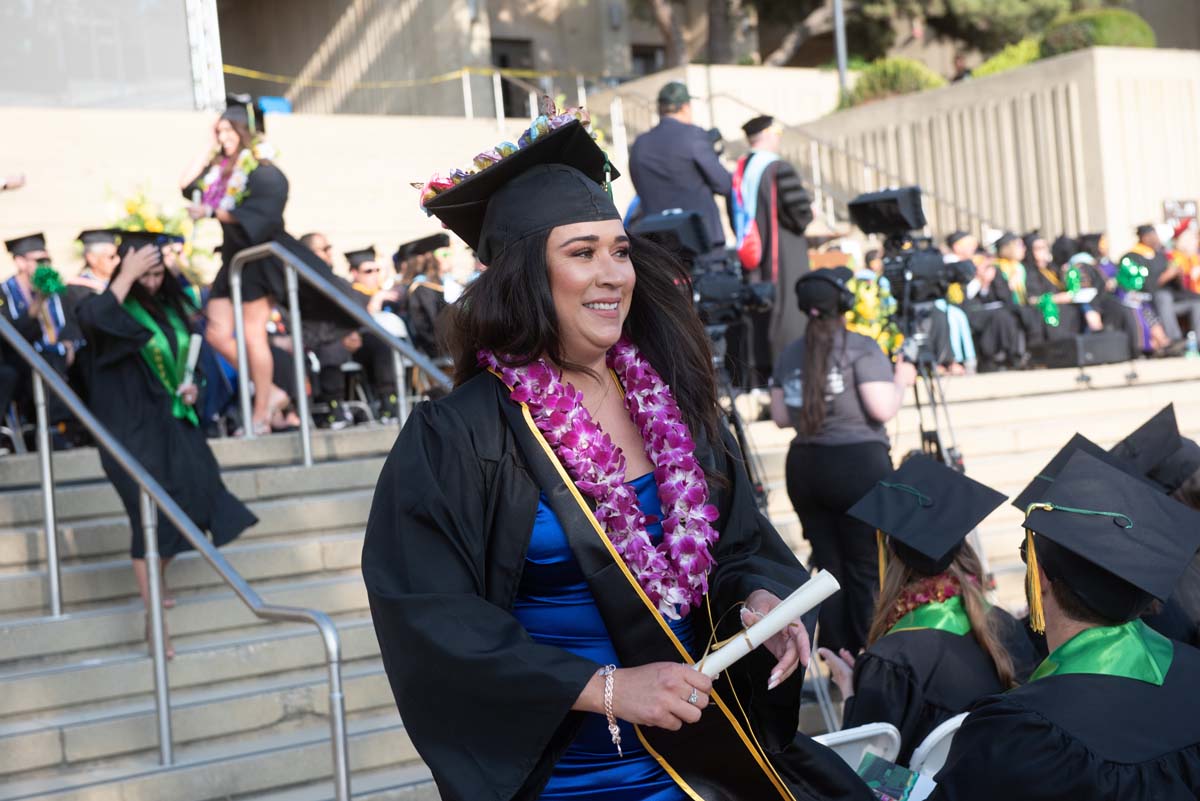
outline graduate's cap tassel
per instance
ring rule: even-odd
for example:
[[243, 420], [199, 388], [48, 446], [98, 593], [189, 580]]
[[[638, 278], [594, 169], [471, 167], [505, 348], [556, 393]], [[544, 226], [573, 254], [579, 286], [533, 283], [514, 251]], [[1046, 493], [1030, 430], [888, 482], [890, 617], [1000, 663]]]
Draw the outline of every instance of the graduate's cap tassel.
[[884, 586], [887, 559], [886, 556], [886, 549], [884, 536], [881, 530], [877, 528], [876, 533], [878, 560], [878, 568], [880, 593], [882, 594]]
[[1032, 529], [1026, 528], [1026, 587], [1029, 606], [1029, 624], [1031, 629], [1038, 634], [1045, 634], [1045, 623], [1040, 582], [1039, 570]]

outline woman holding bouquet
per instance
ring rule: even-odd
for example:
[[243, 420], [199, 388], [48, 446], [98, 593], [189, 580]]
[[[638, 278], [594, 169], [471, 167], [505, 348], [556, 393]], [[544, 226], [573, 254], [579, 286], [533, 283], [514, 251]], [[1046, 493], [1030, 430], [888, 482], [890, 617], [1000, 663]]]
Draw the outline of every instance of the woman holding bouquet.
[[363, 570], [384, 662], [407, 730], [446, 799], [626, 799], [630, 801], [869, 798], [869, 792], [834, 754], [796, 732], [799, 695], [810, 643], [805, 625], [792, 625], [714, 682], [686, 665], [702, 656], [711, 635], [731, 636], [805, 582], [808, 574], [757, 510], [736, 444], [718, 422], [711, 362], [702, 325], [691, 308], [689, 275], [671, 255], [628, 233], [605, 188], [615, 173], [585, 128], [583, 112], [547, 113], [520, 140], [477, 156], [475, 173], [435, 177], [423, 194], [423, 205], [465, 241], [488, 267], [448, 312], [457, 386], [448, 396], [415, 409], [380, 475], [363, 551]]

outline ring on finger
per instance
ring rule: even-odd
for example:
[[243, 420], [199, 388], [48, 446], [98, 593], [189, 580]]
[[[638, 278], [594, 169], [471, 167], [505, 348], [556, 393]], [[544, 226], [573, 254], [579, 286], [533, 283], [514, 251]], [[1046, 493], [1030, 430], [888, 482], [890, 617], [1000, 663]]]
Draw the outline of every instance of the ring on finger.
[[699, 700], [699, 694], [697, 688], [693, 687], [690, 694], [686, 700], [689, 704], [696, 705]]

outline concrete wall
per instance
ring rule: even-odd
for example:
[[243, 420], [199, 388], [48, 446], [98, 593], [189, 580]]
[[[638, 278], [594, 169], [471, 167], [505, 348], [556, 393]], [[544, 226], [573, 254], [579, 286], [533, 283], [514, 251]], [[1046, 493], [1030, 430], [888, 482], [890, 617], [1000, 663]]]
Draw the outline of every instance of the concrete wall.
[[1161, 219], [1163, 200], [1200, 198], [1200, 52], [1101, 48], [1064, 55], [1021, 69], [928, 92], [875, 102], [803, 125], [788, 143], [789, 155], [811, 172], [810, 155], [813, 138], [830, 146], [819, 148], [822, 177], [841, 197], [900, 183], [918, 183], [938, 199], [926, 198], [926, 212], [935, 234], [983, 225], [1018, 230], [1040, 228], [1050, 235], [1108, 229], [1115, 249], [1129, 245], [1135, 224]]
[[[0, 193], [0, 240], [41, 229], [47, 233], [55, 263], [69, 276], [78, 268], [72, 239], [81, 229], [106, 225], [119, 215], [118, 202], [140, 187], [165, 205], [180, 207], [184, 201], [177, 188], [182, 174], [196, 153], [210, 146], [213, 116], [203, 112], [68, 110], [0, 108], [0, 151], [10, 155], [4, 170], [27, 172], [29, 185], [19, 191]], [[389, 255], [400, 242], [439, 230], [440, 224], [418, 209], [418, 194], [409, 182], [423, 182], [435, 171], [468, 164], [473, 154], [519, 134], [520, 121], [500, 135], [494, 121], [362, 115], [294, 115], [270, 117], [271, 139], [281, 151], [278, 163], [291, 181], [291, 193], [286, 212], [287, 229], [297, 235], [312, 229], [328, 233], [338, 253], [372, 244]], [[11, 259], [0, 254], [0, 279], [12, 273]], [[208, 229], [206, 239], [219, 238], [219, 229]]]

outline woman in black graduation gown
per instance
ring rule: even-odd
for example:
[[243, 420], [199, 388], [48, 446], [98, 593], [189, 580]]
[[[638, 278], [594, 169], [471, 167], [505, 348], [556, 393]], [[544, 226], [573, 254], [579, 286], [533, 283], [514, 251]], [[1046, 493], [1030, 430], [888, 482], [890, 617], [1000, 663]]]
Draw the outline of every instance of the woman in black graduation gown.
[[[574, 114], [540, 118], [515, 154], [481, 153], [487, 169], [457, 182], [435, 180], [424, 204], [490, 265], [452, 309], [457, 388], [446, 397], [415, 409], [380, 474], [361, 561], [382, 656], [406, 728], [446, 799], [745, 799], [870, 798], [868, 790], [831, 751], [796, 733], [799, 694], [808, 641], [804, 626], [790, 627], [713, 683], [685, 665], [701, 655], [713, 627], [726, 636], [739, 630], [739, 604], [763, 613], [805, 581], [808, 575], [756, 508], [732, 438], [720, 431], [704, 330], [691, 309], [687, 274], [674, 259], [647, 242], [629, 239], [603, 186], [612, 169]], [[675, 448], [648, 450], [669, 428]]]
[[194, 201], [198, 193], [201, 200], [188, 208], [193, 220], [212, 216], [221, 223], [223, 238], [221, 249], [223, 265], [214, 279], [206, 309], [206, 340], [230, 363], [237, 367], [241, 380], [250, 379], [256, 388], [252, 421], [242, 421], [243, 426], [253, 425], [256, 434], [269, 433], [272, 427], [285, 427], [288, 423], [282, 412], [288, 404], [288, 394], [273, 383], [274, 361], [267, 330], [273, 302], [286, 298], [283, 268], [274, 257], [248, 262], [242, 270], [242, 295], [248, 366], [238, 364], [229, 273], [231, 259], [241, 250], [279, 238], [284, 232], [283, 213], [289, 190], [287, 178], [271, 159], [273, 151], [261, 138], [262, 114], [256, 114], [253, 105], [234, 103], [221, 115], [214, 130], [217, 148], [199, 170], [189, 169], [181, 185], [184, 196]]
[[[89, 345], [84, 352], [90, 407], [94, 414], [176, 501], [200, 529], [209, 531], [216, 546], [231, 541], [258, 519], [223, 486], [218, 465], [206, 441], [194, 408], [198, 393], [196, 383], [182, 384], [194, 310], [175, 278], [163, 268], [157, 244], [144, 244], [155, 235], [126, 233], [122, 236], [121, 261], [106, 290], [82, 301], [76, 311]], [[131, 523], [131, 557], [143, 601], [148, 604], [148, 587], [141, 522], [139, 485], [102, 449], [101, 464], [120, 496]], [[156, 531], [164, 570], [174, 555], [192, 547], [170, 520], [160, 514]]]
[[979, 558], [963, 538], [1004, 500], [1004, 496], [924, 455], [909, 458], [890, 478], [877, 484], [849, 513], [880, 531], [881, 558], [887, 561], [867, 649], [856, 658], [844, 650], [839, 656], [824, 648], [819, 649], [844, 697], [843, 729], [879, 721], [894, 724], [902, 735], [898, 764], [907, 764], [916, 748], [938, 725], [962, 712], [984, 696], [1005, 691], [1030, 675], [1038, 660], [1020, 624], [1002, 609], [990, 606], [982, 588], [983, 572]]

